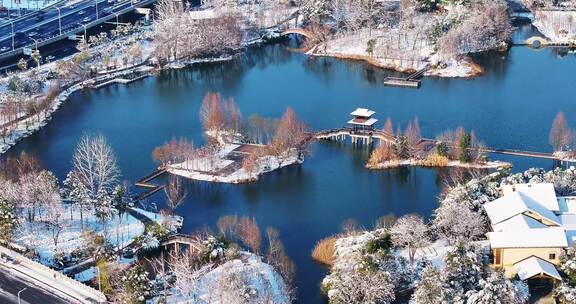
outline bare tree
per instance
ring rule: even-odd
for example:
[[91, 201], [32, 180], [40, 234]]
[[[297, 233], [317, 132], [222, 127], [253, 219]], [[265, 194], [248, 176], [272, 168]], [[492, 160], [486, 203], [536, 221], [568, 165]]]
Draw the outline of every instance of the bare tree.
[[74, 173], [78, 179], [89, 191], [91, 197], [95, 199], [100, 191], [104, 191], [108, 192], [112, 191], [117, 182], [120, 175], [120, 171], [116, 162], [116, 158], [112, 149], [102, 134], [95, 135], [83, 135], [74, 152], [72, 163]]
[[408, 146], [409, 151], [410, 149], [410, 153], [413, 157], [417, 152], [418, 150], [418, 143], [419, 145], [421, 139], [421, 135], [419, 123], [417, 118], [413, 119], [415, 120], [409, 122], [407, 127], [404, 133], [404, 135], [406, 138]]
[[196, 299], [199, 288], [198, 283], [198, 279], [207, 272], [211, 268], [203, 268], [206, 270], [201, 270], [198, 263], [191, 254], [179, 254], [171, 256], [170, 268], [177, 280], [173, 284], [173, 286], [184, 298], [193, 303], [196, 303]]
[[183, 183], [183, 179], [175, 175], [171, 175], [165, 188], [164, 188], [167, 198], [167, 202], [169, 207], [173, 211], [179, 206], [186, 197], [188, 193]]
[[408, 250], [410, 264], [413, 264], [417, 250], [429, 244], [430, 240], [428, 227], [420, 217], [416, 215], [407, 215], [398, 219], [390, 230], [392, 241], [394, 245], [405, 248]]
[[485, 216], [472, 211], [465, 203], [449, 201], [444, 201], [441, 206], [435, 210], [434, 227], [438, 234], [452, 244], [461, 243], [467, 243], [478, 239], [484, 235], [487, 231], [487, 222]]
[[306, 125], [299, 120], [295, 112], [289, 106], [286, 110], [279, 122], [274, 137], [267, 147], [270, 154], [273, 155], [281, 166], [295, 151], [300, 155], [300, 154], [305, 152], [307, 145]]
[[392, 136], [394, 136], [394, 132], [393, 125], [392, 121], [390, 117], [388, 117], [385, 122], [383, 130], [385, 134]]
[[261, 244], [261, 235], [260, 230], [256, 221], [255, 218], [252, 218], [245, 216], [239, 220], [237, 231], [237, 234], [240, 240], [255, 253], [257, 254], [260, 252]]
[[334, 285], [330, 287], [335, 291], [331, 294], [330, 303], [338, 304], [359, 303], [391, 303], [395, 299], [394, 286], [391, 281], [389, 273], [384, 271], [363, 271], [354, 270], [344, 273], [336, 272], [334, 276]]
[[[291, 286], [293, 282], [295, 273], [295, 265], [291, 259], [286, 254], [284, 246], [281, 241], [279, 237], [279, 233], [277, 229], [270, 227], [266, 231], [268, 239], [268, 245], [267, 262], [271, 265], [280, 273], [284, 280], [287, 286]], [[292, 292], [287, 293], [292, 295]]]
[[57, 249], [60, 234], [65, 227], [66, 222], [64, 218], [65, 216], [65, 211], [60, 197], [58, 193], [53, 193], [52, 196], [45, 206], [45, 222], [48, 226], [51, 231], [54, 245]]
[[225, 236], [226, 238], [234, 240], [237, 236], [236, 234], [237, 228], [239, 221], [239, 219], [237, 215], [225, 215], [227, 216], [222, 216], [218, 219], [217, 224], [219, 230], [221, 234]]
[[559, 112], [556, 116], [552, 124], [552, 127], [549, 134], [549, 142], [553, 147], [555, 151], [561, 151], [564, 147], [572, 142], [574, 136], [568, 126], [566, 118], [563, 112]]
[[204, 98], [201, 106], [200, 113], [200, 117], [204, 130], [209, 131], [218, 131], [222, 130], [225, 126], [225, 119], [222, 108], [221, 103], [222, 98], [220, 94], [214, 93], [208, 93]]

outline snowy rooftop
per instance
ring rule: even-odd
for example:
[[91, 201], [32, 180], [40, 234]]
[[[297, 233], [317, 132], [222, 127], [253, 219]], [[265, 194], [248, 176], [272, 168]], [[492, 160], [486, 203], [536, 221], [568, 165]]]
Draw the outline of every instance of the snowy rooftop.
[[484, 204], [484, 208], [492, 224], [495, 225], [513, 217], [522, 214], [533, 216], [539, 215], [541, 217], [549, 221], [551, 225], [560, 225], [559, 220], [555, 214], [551, 211], [530, 197], [519, 191], [515, 191], [488, 203]]
[[560, 213], [564, 214], [568, 213], [569, 214], [576, 214], [576, 197], [570, 196], [572, 197], [558, 197], [558, 202], [559, 208]]
[[534, 219], [523, 214], [519, 214], [492, 226], [493, 231], [498, 232], [512, 230], [527, 229], [542, 228], [546, 228], [547, 226], [539, 222]]
[[367, 118], [369, 119], [363, 118], [355, 118], [348, 121], [348, 124], [358, 125], [365, 126], [372, 126], [379, 120], [372, 118]]
[[540, 275], [544, 275], [561, 280], [560, 276], [554, 265], [546, 261], [534, 256], [530, 257], [513, 265], [516, 269], [521, 280], [525, 280]]
[[354, 116], [365, 117], [370, 117], [376, 113], [377, 112], [364, 108], [357, 108], [356, 110], [350, 113], [350, 115]]
[[567, 239], [569, 246], [573, 246], [575, 241], [576, 241], [576, 214], [563, 214], [559, 216], [562, 226], [565, 230]]
[[205, 9], [203, 10], [194, 10], [189, 12], [189, 15], [192, 20], [197, 20], [214, 19], [218, 17], [214, 9]]
[[566, 235], [564, 229], [559, 227], [550, 227], [548, 228], [520, 229], [507, 231], [493, 232], [488, 232], [488, 239], [490, 240], [490, 244], [493, 249], [498, 248], [563, 248], [568, 246]]
[[525, 184], [503, 185], [503, 192], [504, 196], [511, 194], [514, 192], [519, 192], [535, 201], [536, 201], [549, 210], [556, 212], [560, 211], [557, 199], [553, 184], [549, 183], [538, 183], [534, 184]]

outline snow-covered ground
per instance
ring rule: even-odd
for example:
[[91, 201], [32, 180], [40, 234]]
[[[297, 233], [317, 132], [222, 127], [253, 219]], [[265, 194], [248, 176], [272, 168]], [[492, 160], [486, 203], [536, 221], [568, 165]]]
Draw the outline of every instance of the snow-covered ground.
[[576, 11], [535, 11], [534, 15], [535, 17], [533, 24], [538, 30], [541, 33], [553, 43], [576, 43]]
[[55, 254], [58, 252], [69, 254], [76, 249], [82, 248], [83, 244], [82, 235], [83, 230], [91, 230], [96, 232], [105, 236], [107, 240], [117, 248], [121, 248], [127, 245], [135, 238], [144, 233], [144, 224], [134, 217], [125, 212], [121, 217], [115, 215], [108, 219], [103, 226], [93, 212], [84, 211], [83, 218], [83, 227], [80, 218], [80, 211], [76, 208], [71, 208], [70, 205], [66, 205], [65, 212], [64, 227], [59, 237], [57, 247], [54, 243], [52, 231], [47, 225], [38, 220], [31, 223], [23, 219], [17, 232], [15, 238], [15, 243], [31, 248], [36, 248], [39, 261], [45, 265], [51, 265]]
[[195, 159], [168, 166], [168, 172], [172, 174], [195, 180], [225, 183], [243, 183], [257, 180], [260, 175], [291, 165], [296, 164], [300, 162], [297, 151], [292, 151], [289, 156], [280, 163], [276, 157], [267, 155], [259, 157], [255, 168], [250, 172], [244, 169], [239, 161], [228, 159], [229, 154], [241, 145], [232, 144], [224, 144], [220, 150], [212, 156]]
[[[459, 161], [450, 161], [443, 167], [471, 168], [469, 169], [495, 169], [511, 167], [511, 163], [499, 161], [490, 161], [479, 163], [463, 163]], [[394, 160], [381, 163], [375, 166], [373, 165], [367, 165], [367, 168], [372, 169], [387, 169], [399, 167], [404, 166], [422, 166], [424, 167], [429, 166], [425, 160], [407, 159], [409, 160]]]
[[[309, 55], [334, 57], [343, 59], [362, 60], [379, 67], [405, 72], [420, 70], [429, 65], [434, 66], [424, 75], [444, 77], [470, 77], [480, 74], [482, 70], [468, 60], [458, 60], [440, 61], [432, 46], [426, 42], [426, 36], [414, 31], [408, 31], [404, 34], [398, 35], [398, 29], [382, 30], [366, 30], [338, 37], [315, 47], [308, 52]], [[370, 40], [374, 41], [374, 51], [369, 53], [368, 45]], [[400, 36], [404, 39], [395, 39]]]
[[[236, 259], [228, 261], [223, 264], [211, 269], [212, 265], [206, 266], [198, 271], [204, 273], [198, 278], [196, 292], [187, 300], [181, 295], [173, 295], [168, 297], [167, 303], [183, 303], [194, 304], [198, 303], [227, 304], [231, 301], [239, 301], [233, 303], [240, 303], [239, 298], [231, 299], [227, 299], [227, 297], [234, 296], [243, 297], [242, 303], [253, 304], [265, 303], [286, 304], [290, 302], [286, 287], [284, 281], [271, 265], [264, 263], [261, 258], [254, 254], [246, 252], [241, 252], [241, 256]], [[237, 286], [230, 286], [229, 279], [241, 284], [240, 288]]]

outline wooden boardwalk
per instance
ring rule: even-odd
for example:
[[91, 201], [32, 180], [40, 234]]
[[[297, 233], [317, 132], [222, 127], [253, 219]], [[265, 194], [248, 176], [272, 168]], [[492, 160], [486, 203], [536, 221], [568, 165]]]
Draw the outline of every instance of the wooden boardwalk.
[[141, 193], [133, 198], [136, 201], [144, 200], [146, 198], [164, 189], [166, 185], [159, 185], [151, 182], [155, 179], [163, 175], [167, 172], [166, 168], [159, 168], [150, 174], [142, 178], [135, 183], [136, 188], [137, 187], [146, 189], [147, 191]]
[[[317, 132], [311, 137], [318, 140], [343, 140], [349, 136], [370, 137], [368, 138], [384, 141], [388, 144], [392, 144], [397, 139], [391, 134], [386, 134], [383, 130], [363, 131], [362, 132], [354, 131], [350, 128], [340, 128], [336, 129], [331, 129]], [[482, 147], [481, 149], [483, 152], [496, 154], [526, 157], [544, 159], [563, 161], [552, 153], [521, 150], [489, 147]], [[423, 148], [433, 146], [435, 146], [438, 142], [434, 139], [422, 138], [419, 145]]]

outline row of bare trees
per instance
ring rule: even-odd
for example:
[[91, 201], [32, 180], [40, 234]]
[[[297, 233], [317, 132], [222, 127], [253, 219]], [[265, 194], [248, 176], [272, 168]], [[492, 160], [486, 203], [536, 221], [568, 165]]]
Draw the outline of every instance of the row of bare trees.
[[441, 133], [436, 139], [436, 149], [431, 151], [423, 151], [425, 145], [421, 145], [422, 139], [420, 126], [417, 118], [409, 121], [404, 131], [401, 130], [400, 125], [394, 132], [392, 121], [388, 117], [382, 130], [384, 134], [389, 137], [389, 141], [382, 141], [378, 147], [372, 152], [369, 163], [375, 165], [392, 160], [397, 160], [416, 159], [421, 160], [431, 156], [439, 156], [448, 160], [459, 160], [463, 162], [469, 162], [482, 161], [484, 154], [483, 145], [477, 138], [474, 131], [468, 132], [461, 126], [454, 130], [448, 130]]
[[242, 160], [242, 167], [251, 175], [258, 166], [258, 160], [263, 157], [270, 156], [274, 158], [280, 166], [297, 153], [299, 157], [308, 152], [308, 135], [306, 126], [291, 108], [287, 108], [279, 120], [264, 118], [253, 114], [249, 119], [245, 120], [232, 98], [227, 99], [216, 93], [208, 93], [203, 100], [200, 110], [200, 118], [203, 128], [209, 134], [209, 140], [207, 145], [200, 147], [194, 147], [193, 143], [185, 139], [173, 139], [162, 146], [155, 148], [152, 153], [152, 158], [163, 166], [178, 163], [182, 163], [185, 169], [210, 171], [210, 168], [201, 168], [205, 166], [211, 167], [218, 160], [216, 155], [223, 142], [232, 142], [240, 140], [255, 144]]
[[[284, 284], [276, 287], [284, 290], [285, 296], [293, 297], [292, 285], [295, 272], [295, 265], [287, 255], [279, 233], [275, 228], [270, 227], [266, 229], [267, 248], [266, 254], [262, 254], [263, 238], [257, 222], [254, 217], [232, 215], [220, 217], [217, 222], [218, 231], [217, 235], [208, 230], [196, 231], [189, 237], [197, 242], [197, 246], [192, 246], [188, 252], [170, 252], [167, 257], [163, 256], [149, 261], [158, 279], [171, 286], [185, 298], [189, 300], [194, 300], [202, 289], [204, 299], [210, 299], [217, 298], [228, 303], [245, 303], [233, 296], [248, 288], [253, 288], [252, 283], [245, 282], [239, 286], [238, 281], [245, 281], [246, 277], [239, 278], [236, 270], [227, 269], [226, 262], [242, 257], [242, 248], [257, 255], [262, 255], [267, 263], [274, 267], [284, 280]], [[223, 266], [222, 276], [218, 276], [216, 281], [206, 276], [213, 268], [206, 265]], [[266, 287], [259, 290], [254, 296], [261, 301], [265, 301], [268, 295], [259, 293], [266, 293], [270, 291]], [[222, 250], [220, 255], [207, 257], [215, 247]], [[174, 282], [167, 281], [168, 274], [172, 274], [176, 277]], [[254, 275], [247, 272], [246, 276]]]
[[232, 51], [240, 45], [241, 39], [241, 35], [238, 17], [234, 15], [223, 15], [212, 18], [195, 19], [189, 14], [189, 10], [184, 6], [184, 2], [173, 1], [169, 0], [162, 0], [157, 3], [156, 8], [156, 14], [157, 18], [154, 23], [154, 38], [156, 46], [154, 53], [159, 59], [169, 61], [220, 54]]
[[564, 151], [572, 149], [576, 143], [576, 132], [568, 126], [567, 120], [563, 112], [559, 112], [553, 121], [551, 129], [549, 135], [549, 142], [552, 146], [555, 151]]
[[464, 20], [461, 25], [456, 25], [438, 40], [438, 46], [441, 54], [446, 57], [451, 58], [466, 54], [496, 48], [500, 42], [507, 42], [510, 38], [513, 30], [507, 8], [507, 4], [503, 1], [484, 0], [473, 3], [469, 6], [470, 11], [469, 13], [470, 17]]

